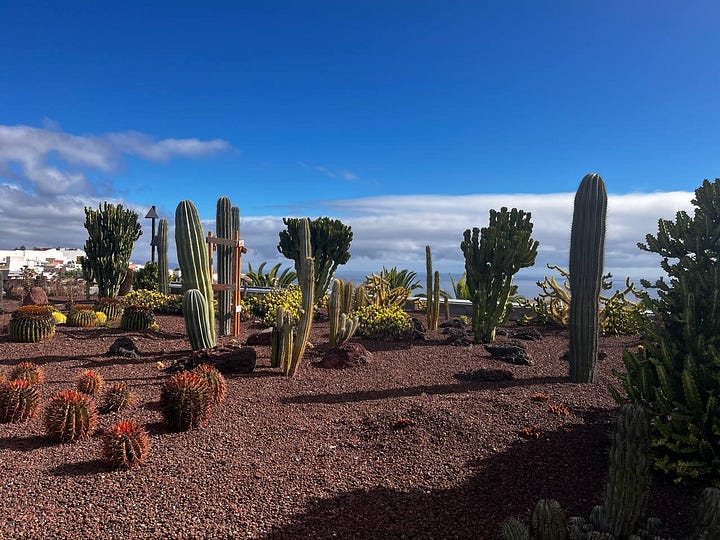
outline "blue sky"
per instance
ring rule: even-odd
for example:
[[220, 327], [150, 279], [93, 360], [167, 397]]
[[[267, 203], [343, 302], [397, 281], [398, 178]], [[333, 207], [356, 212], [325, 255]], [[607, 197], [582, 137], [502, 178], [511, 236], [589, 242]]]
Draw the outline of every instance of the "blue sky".
[[[106, 200], [121, 202], [144, 213], [152, 203], [171, 219], [178, 200], [193, 199], [211, 230], [216, 198], [226, 194], [240, 207], [251, 263], [277, 258], [275, 247], [282, 216], [338, 216], [355, 230], [350, 267], [371, 271], [385, 264], [423, 268], [425, 244], [430, 243], [449, 272], [463, 266], [459, 245], [463, 229], [486, 224], [488, 208], [519, 206], [532, 211], [541, 250], [537, 272], [543, 275], [545, 262], [566, 264], [572, 194], [586, 172], [602, 173], [610, 194], [607, 266], [631, 274], [647, 274], [654, 263], [634, 247], [662, 218], [690, 205], [691, 192], [705, 179], [719, 176], [720, 68], [715, 35], [720, 18], [718, 2], [585, 2], [311, 1], [299, 2], [0, 2], [0, 249], [20, 245], [81, 245], [85, 239], [82, 207]], [[139, 243], [134, 260], [148, 259], [149, 230]]]

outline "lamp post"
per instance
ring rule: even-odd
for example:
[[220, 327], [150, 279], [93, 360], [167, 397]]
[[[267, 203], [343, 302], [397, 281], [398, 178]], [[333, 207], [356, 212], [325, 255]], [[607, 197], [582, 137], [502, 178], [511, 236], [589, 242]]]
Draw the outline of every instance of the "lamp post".
[[151, 208], [145, 217], [146, 218], [151, 219], [151, 262], [155, 263], [155, 246], [157, 245], [156, 236], [156, 219], [160, 217], [157, 213], [155, 204]]

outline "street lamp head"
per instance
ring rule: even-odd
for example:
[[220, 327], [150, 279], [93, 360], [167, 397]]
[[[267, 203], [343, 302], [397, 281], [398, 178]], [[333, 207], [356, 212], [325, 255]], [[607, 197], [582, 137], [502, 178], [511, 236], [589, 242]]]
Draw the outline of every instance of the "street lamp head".
[[145, 218], [154, 219], [160, 218], [156, 210], [156, 206], [154, 205], [153, 205], [145, 217]]

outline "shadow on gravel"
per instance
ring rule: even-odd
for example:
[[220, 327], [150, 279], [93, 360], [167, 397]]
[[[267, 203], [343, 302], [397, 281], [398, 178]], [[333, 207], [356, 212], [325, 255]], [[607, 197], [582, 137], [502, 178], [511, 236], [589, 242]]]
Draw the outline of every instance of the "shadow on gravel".
[[174, 433], [167, 425], [164, 421], [157, 421], [155, 422], [148, 423], [144, 425], [144, 427], [149, 435], [163, 435], [171, 433]]
[[[410, 538], [466, 538], [485, 539], [498, 538], [502, 524], [509, 516], [518, 516], [528, 524], [530, 512], [539, 498], [556, 498], [570, 515], [588, 516], [593, 506], [602, 502], [607, 472], [610, 412], [600, 409], [590, 409], [582, 414], [580, 422], [558, 431], [545, 433], [537, 440], [519, 439], [504, 452], [477, 458], [467, 465], [473, 472], [469, 479], [449, 489], [401, 491], [384, 487], [348, 491], [327, 499], [314, 499], [287, 524], [279, 526], [262, 538], [269, 539], [309, 538], [322, 539], [338, 538], [351, 539]], [[678, 488], [675, 505], [695, 507], [688, 492]]]
[[567, 382], [567, 377], [538, 377], [523, 379], [514, 379], [507, 381], [465, 381], [454, 384], [426, 385], [377, 390], [371, 390], [337, 393], [301, 395], [280, 399], [284, 403], [341, 403], [358, 402], [391, 398], [408, 397], [423, 395], [430, 395], [464, 393], [468, 392], [528, 385], [554, 384]]
[[94, 459], [92, 460], [63, 464], [49, 470], [50, 474], [57, 476], [76, 477], [94, 475], [112, 470], [106, 462], [101, 459]]
[[12, 450], [26, 452], [57, 445], [50, 438], [44, 435], [32, 435], [34, 436], [21, 437], [17, 436], [0, 438], [0, 451], [5, 450]]

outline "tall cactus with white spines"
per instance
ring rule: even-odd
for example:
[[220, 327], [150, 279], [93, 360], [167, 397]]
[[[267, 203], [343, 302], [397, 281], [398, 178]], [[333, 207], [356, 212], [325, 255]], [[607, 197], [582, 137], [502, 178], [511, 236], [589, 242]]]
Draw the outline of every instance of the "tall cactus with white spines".
[[[228, 197], [220, 197], [217, 202], [216, 223], [216, 233], [219, 238], [234, 239], [232, 204]], [[227, 245], [217, 244], [217, 264], [218, 284], [228, 284], [232, 282], [234, 273], [233, 248]], [[232, 290], [220, 290], [218, 294], [218, 306], [219, 334], [225, 336], [231, 334], [232, 318]]]
[[168, 229], [169, 231], [168, 220], [165, 218], [161, 218], [158, 225], [157, 236], [158, 262], [158, 291], [163, 294], [169, 294], [169, 276], [168, 253]]
[[[205, 333], [212, 348], [216, 345], [216, 338], [213, 293], [205, 235], [196, 208], [191, 201], [185, 200], [178, 204], [175, 217], [175, 236], [177, 248], [178, 259], [182, 274], [183, 290], [198, 289], [205, 298], [206, 306], [206, 316], [198, 323], [205, 326]], [[188, 313], [183, 316], [188, 317]]]
[[193, 350], [202, 350], [214, 347], [216, 343], [209, 331], [207, 304], [205, 297], [198, 289], [191, 289], [186, 291], [183, 296], [182, 305], [183, 313], [187, 335]]
[[569, 324], [570, 340], [569, 344], [570, 378], [572, 382], [588, 383], [594, 380], [598, 351], [599, 323], [599, 298], [602, 282], [607, 204], [607, 195], [605, 185], [599, 174], [591, 173], [583, 178], [575, 196], [570, 248], [569, 267], [569, 282], [572, 298], [570, 305]]
[[333, 285], [328, 306], [329, 324], [329, 336], [330, 346], [340, 345], [350, 339], [354, 334], [359, 324], [359, 320], [357, 316], [351, 317], [353, 293], [353, 286], [351, 282], [345, 282], [340, 279], [335, 279]]
[[308, 342], [314, 314], [315, 274], [315, 265], [312, 252], [309, 222], [308, 218], [302, 218], [299, 225], [298, 250], [300, 254], [300, 262], [298, 270], [298, 281], [301, 287], [302, 297], [302, 312], [297, 325], [297, 335], [293, 344], [293, 348], [291, 362], [286, 371], [286, 375], [295, 376], [303, 357]]

